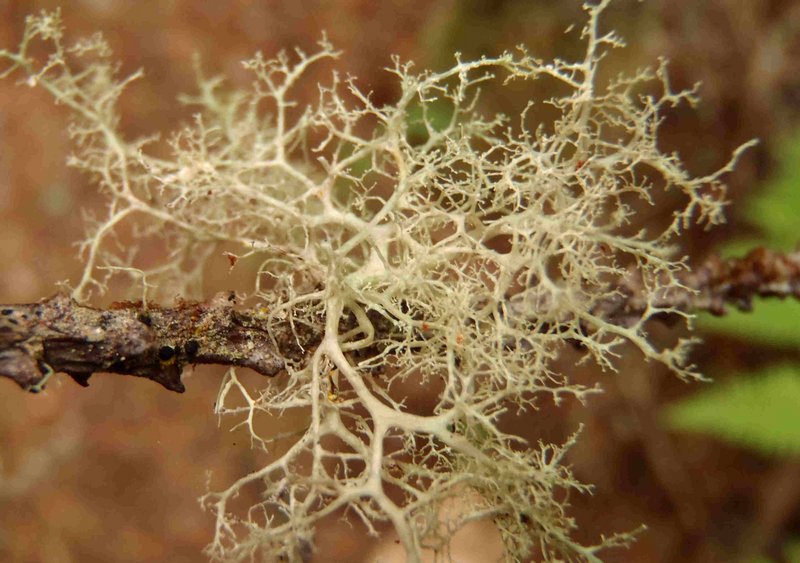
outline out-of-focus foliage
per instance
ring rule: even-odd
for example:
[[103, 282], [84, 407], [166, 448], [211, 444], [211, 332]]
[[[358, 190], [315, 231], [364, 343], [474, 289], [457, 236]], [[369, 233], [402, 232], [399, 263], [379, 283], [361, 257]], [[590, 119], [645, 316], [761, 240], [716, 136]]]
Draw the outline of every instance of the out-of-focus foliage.
[[[783, 142], [778, 152], [780, 160], [777, 175], [758, 196], [749, 201], [743, 208], [743, 217], [760, 230], [760, 239], [744, 241], [751, 248], [759, 243], [777, 250], [789, 251], [796, 247], [800, 238], [798, 231], [798, 218], [800, 214], [800, 131], [796, 131]], [[733, 243], [738, 244], [740, 240]]]
[[[788, 563], [800, 563], [800, 539], [794, 539], [786, 544], [783, 548], [784, 561]], [[773, 563], [773, 559], [761, 556], [750, 560], [750, 563]]]
[[800, 563], [800, 538], [796, 538], [785, 545], [784, 551], [786, 558], [789, 563]]
[[800, 347], [800, 332], [797, 327], [797, 320], [800, 316], [800, 303], [788, 300], [773, 300], [760, 300], [754, 303], [754, 311], [747, 313], [732, 310], [724, 317], [713, 317], [705, 314], [698, 324], [702, 329], [718, 333], [722, 333], [754, 343], [785, 347]]
[[744, 446], [769, 455], [800, 455], [800, 376], [800, 366], [785, 364], [770, 368], [762, 373], [735, 380], [729, 383], [712, 385], [709, 389], [680, 402], [669, 410], [668, 419], [674, 428], [712, 434], [730, 442]]

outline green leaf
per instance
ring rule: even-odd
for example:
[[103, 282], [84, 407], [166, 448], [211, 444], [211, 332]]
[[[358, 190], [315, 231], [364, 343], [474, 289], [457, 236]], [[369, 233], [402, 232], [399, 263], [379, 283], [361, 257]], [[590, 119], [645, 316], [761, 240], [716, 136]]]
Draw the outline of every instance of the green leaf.
[[668, 425], [674, 429], [711, 435], [736, 445], [769, 455], [800, 456], [800, 366], [782, 365], [767, 370], [756, 376], [748, 376], [729, 383], [714, 386], [668, 407], [665, 414]]
[[778, 151], [777, 173], [756, 196], [745, 203], [742, 212], [743, 217], [750, 223], [759, 228], [762, 235], [760, 243], [773, 249], [788, 251], [794, 249], [800, 239], [797, 227], [797, 218], [800, 214], [800, 129], [782, 142]]
[[724, 334], [744, 339], [754, 343], [788, 347], [800, 347], [800, 330], [798, 330], [798, 320], [800, 320], [800, 303], [796, 300], [761, 299], [754, 301], [754, 308], [752, 312], [746, 313], [731, 309], [725, 317], [716, 317], [710, 314], [698, 314], [697, 327], [703, 330]]

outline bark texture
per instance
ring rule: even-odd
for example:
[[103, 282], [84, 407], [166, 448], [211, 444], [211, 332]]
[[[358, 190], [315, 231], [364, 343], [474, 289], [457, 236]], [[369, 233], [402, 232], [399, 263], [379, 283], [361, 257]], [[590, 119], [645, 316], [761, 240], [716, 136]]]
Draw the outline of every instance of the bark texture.
[[186, 364], [220, 364], [250, 368], [263, 375], [272, 376], [284, 369], [286, 361], [300, 360], [314, 343], [314, 335], [287, 324], [285, 332], [271, 333], [266, 330], [266, 323], [256, 314], [236, 309], [234, 295], [223, 293], [206, 302], [179, 301], [174, 307], [145, 306], [140, 302], [117, 302], [105, 311], [81, 305], [63, 293], [34, 304], [0, 306], [0, 374], [12, 379], [25, 389], [38, 392], [49, 375], [55, 372], [64, 372], [85, 387], [91, 374], [102, 372], [139, 376], [155, 381], [172, 391], [184, 392], [181, 375]]

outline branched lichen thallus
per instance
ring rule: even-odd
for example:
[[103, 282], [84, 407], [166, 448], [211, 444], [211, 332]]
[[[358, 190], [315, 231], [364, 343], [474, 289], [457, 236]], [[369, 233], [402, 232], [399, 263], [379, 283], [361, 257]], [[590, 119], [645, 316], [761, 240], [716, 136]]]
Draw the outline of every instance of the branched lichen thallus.
[[[257, 447], [271, 452], [264, 465], [202, 500], [216, 520], [208, 554], [215, 560], [299, 559], [313, 541], [315, 525], [330, 515], [342, 513], [375, 535], [387, 521], [411, 561], [420, 561], [426, 548], [444, 556], [453, 533], [471, 520], [492, 520], [503, 539], [508, 559], [596, 560], [599, 550], [631, 540], [627, 533], [586, 546], [571, 537], [576, 525], [566, 512], [563, 491], [585, 491], [562, 462], [568, 445], [527, 445], [499, 428], [499, 417], [548, 398], [585, 397], [595, 389], [575, 383], [552, 362], [566, 343], [577, 342], [602, 368], [613, 369], [618, 346], [626, 342], [686, 379], [698, 376], [686, 362], [688, 339], [660, 349], [649, 340], [645, 322], [656, 314], [677, 313], [655, 298], [674, 287], [685, 262], [673, 252], [675, 240], [691, 224], [713, 225], [723, 220], [723, 175], [731, 170], [743, 147], [721, 169], [699, 178], [687, 174], [677, 155], [660, 151], [656, 133], [666, 107], [695, 101], [695, 93], [671, 90], [665, 64], [599, 84], [600, 61], [623, 42], [615, 33], [603, 31], [599, 20], [609, 0], [585, 3], [586, 22], [574, 32], [585, 48], [579, 60], [543, 62], [522, 50], [469, 62], [457, 57], [452, 67], [440, 72], [415, 72], [411, 65], [393, 61], [399, 92], [396, 103], [379, 106], [351, 80], [334, 75], [326, 84], [313, 85], [307, 71], [340, 56], [324, 38], [312, 52], [297, 50], [270, 58], [258, 54], [243, 64], [253, 79], [249, 88], [234, 90], [199, 70], [196, 94], [183, 98], [196, 112], [192, 121], [164, 138], [172, 151], [151, 150], [155, 138], [129, 139], [120, 129], [118, 99], [139, 73], [120, 78], [107, 45], [99, 35], [72, 43], [65, 39], [58, 11], [29, 17], [19, 49], [0, 51], [4, 76], [23, 76], [22, 85], [43, 87], [71, 111], [72, 166], [84, 171], [108, 202], [103, 212], [90, 219], [80, 252], [84, 268], [71, 293], [80, 302], [105, 292], [114, 278], [133, 279], [145, 299], [197, 295], [205, 273], [221, 262], [251, 276], [251, 290], [241, 297], [267, 327], [290, 327], [298, 343], [314, 341], [294, 358], [283, 358], [285, 375], [250, 385], [232, 368], [222, 382], [215, 410], [220, 416], [238, 417]], [[562, 94], [547, 100], [532, 100], [515, 120], [481, 113], [477, 86], [552, 80]], [[621, 264], [633, 264], [648, 291], [642, 316], [619, 323], [596, 314], [596, 303], [616, 297], [613, 281], [627, 271]], [[684, 204], [664, 228], [634, 229], [637, 210], [652, 204], [655, 189], [682, 193]], [[305, 425], [284, 437], [264, 435], [257, 418], [301, 412]], [[132, 228], [142, 241], [156, 239], [162, 251], [155, 256], [144, 247], [120, 242]], [[233, 499], [251, 485], [263, 489], [255, 504], [242, 510]], [[534, 110], [545, 101], [552, 117], [530, 127]], [[314, 104], [301, 105], [298, 92], [319, 92]], [[50, 51], [44, 59], [31, 54], [40, 43]], [[411, 393], [425, 397], [426, 409], [416, 408]], [[289, 444], [272, 451], [276, 438]]]

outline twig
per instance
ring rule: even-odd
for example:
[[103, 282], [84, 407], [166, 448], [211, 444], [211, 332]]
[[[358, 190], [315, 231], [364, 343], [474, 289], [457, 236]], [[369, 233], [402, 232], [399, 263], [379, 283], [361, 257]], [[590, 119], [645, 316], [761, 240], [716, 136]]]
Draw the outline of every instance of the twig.
[[[58, 295], [35, 304], [0, 305], [0, 376], [9, 377], [26, 390], [38, 392], [54, 372], [65, 372], [83, 386], [95, 372], [108, 372], [148, 378], [173, 391], [184, 392], [180, 374], [186, 364], [220, 364], [250, 368], [263, 375], [272, 376], [284, 369], [286, 362], [302, 362], [323, 337], [311, 327], [291, 327], [288, 322], [269, 329], [263, 315], [235, 308], [232, 293], [223, 293], [206, 302], [181, 301], [173, 307], [143, 306], [141, 302], [114, 303], [107, 311], [80, 305], [66, 295]], [[728, 305], [747, 311], [751, 309], [753, 297], [800, 297], [800, 252], [783, 254], [757, 248], [743, 258], [726, 260], [712, 257], [704, 264], [680, 275], [684, 289], [670, 289], [656, 297], [655, 305], [685, 312], [708, 311], [717, 315], [724, 315]], [[595, 306], [594, 314], [619, 325], [636, 322], [647, 309], [647, 293], [637, 273], [632, 272], [618, 283], [618, 295]], [[376, 340], [392, 338], [391, 323], [375, 322]]]
[[[717, 316], [726, 315], [728, 305], [745, 312], [751, 311], [753, 298], [757, 297], [800, 298], [800, 251], [785, 254], [758, 247], [744, 257], [724, 260], [712, 255], [704, 264], [677, 275], [684, 289], [672, 287], [655, 296], [651, 305], [661, 308], [667, 307], [686, 313], [708, 312]], [[633, 271], [619, 283], [617, 297], [599, 303], [594, 310], [594, 314], [616, 324], [627, 325], [637, 321], [645, 311], [649, 292], [644, 289], [639, 272]]]
[[223, 364], [250, 368], [263, 375], [272, 376], [284, 369], [286, 361], [301, 360], [307, 352], [297, 344], [314, 345], [314, 335], [291, 330], [270, 334], [266, 329], [266, 323], [255, 315], [235, 308], [232, 293], [223, 293], [206, 302], [179, 302], [173, 307], [143, 307], [141, 302], [115, 302], [107, 311], [80, 305], [68, 296], [58, 295], [35, 304], [0, 306], [0, 374], [10, 378], [29, 391], [38, 392], [53, 372], [64, 372], [85, 387], [91, 374], [105, 372], [138, 376], [150, 379], [173, 391], [185, 391], [180, 375], [186, 364]]

